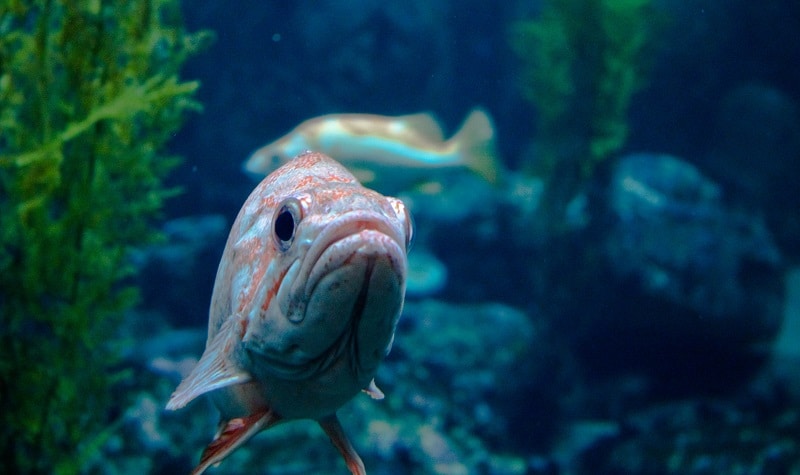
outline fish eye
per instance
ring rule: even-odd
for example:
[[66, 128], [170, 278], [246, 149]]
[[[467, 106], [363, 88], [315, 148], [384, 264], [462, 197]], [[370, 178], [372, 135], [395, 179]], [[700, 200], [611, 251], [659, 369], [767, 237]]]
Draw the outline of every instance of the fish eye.
[[280, 251], [287, 251], [291, 246], [295, 236], [297, 227], [302, 217], [302, 208], [297, 199], [289, 198], [280, 206], [273, 219], [273, 235]]

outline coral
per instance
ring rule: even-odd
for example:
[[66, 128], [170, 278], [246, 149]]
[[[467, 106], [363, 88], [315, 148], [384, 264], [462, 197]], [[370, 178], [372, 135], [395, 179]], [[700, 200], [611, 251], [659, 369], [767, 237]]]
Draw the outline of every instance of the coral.
[[[541, 381], [541, 371], [549, 371], [549, 361], [540, 357], [541, 348], [547, 344], [537, 324], [520, 310], [498, 303], [460, 305], [433, 300], [407, 301], [393, 349], [380, 368], [376, 382], [387, 398], [379, 402], [362, 393], [341, 408], [342, 423], [349, 428], [361, 428], [352, 432], [353, 441], [372, 474], [520, 474], [527, 473], [525, 457], [506, 452], [509, 418], [542, 411], [531, 400], [511, 398], [532, 381]], [[131, 391], [134, 399], [116, 443], [103, 448], [106, 462], [103, 473], [189, 473], [198, 454], [197, 450], [215, 430], [219, 417], [209, 399], [196, 402], [204, 409], [183, 414], [160, 410], [153, 401], [165, 401], [181, 378], [176, 369], [197, 356], [196, 347], [205, 343], [205, 332], [178, 330], [153, 332], [152, 328], [141, 328], [138, 333], [148, 350], [128, 357], [139, 361], [130, 365], [137, 376], [137, 386]], [[269, 461], [269, 474], [347, 473], [344, 463], [322, 430], [311, 420], [282, 424], [257, 435], [212, 471], [216, 474], [265, 473], [265, 460]], [[530, 439], [530, 425], [518, 436]], [[542, 422], [536, 421], [536, 433], [542, 432]]]
[[760, 391], [752, 391], [743, 397], [729, 399], [705, 398], [698, 400], [681, 400], [654, 405], [646, 409], [634, 411], [624, 417], [625, 431], [605, 439], [602, 443], [580, 455], [578, 473], [605, 473], [624, 474], [647, 473], [677, 473], [695, 475], [714, 473], [743, 473], [794, 474], [800, 472], [800, 447], [796, 435], [800, 427], [800, 413], [792, 402], [775, 397], [775, 388], [764, 388]]
[[85, 468], [112, 428], [110, 386], [122, 376], [109, 370], [117, 353], [115, 328], [123, 312], [134, 303], [137, 291], [124, 282], [132, 271], [126, 255], [132, 247], [157, 239], [151, 223], [165, 199], [176, 191], [165, 189], [162, 180], [178, 161], [158, 152], [180, 125], [186, 112], [200, 106], [191, 97], [199, 84], [177, 79], [180, 65], [205, 41], [206, 34], [189, 35], [183, 29], [177, 0], [13, 0], [0, 4], [0, 315], [0, 403], [5, 414], [0, 436], [0, 450], [6, 469], [16, 473], [75, 473]]

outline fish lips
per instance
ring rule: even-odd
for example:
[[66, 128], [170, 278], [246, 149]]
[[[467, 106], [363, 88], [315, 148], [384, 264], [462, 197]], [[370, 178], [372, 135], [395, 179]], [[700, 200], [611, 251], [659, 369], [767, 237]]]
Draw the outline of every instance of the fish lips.
[[[381, 217], [365, 216], [361, 213], [352, 213], [352, 217], [345, 215], [327, 236], [319, 236], [306, 258], [316, 256], [307, 276], [305, 290], [305, 325], [313, 326], [321, 341], [314, 342], [314, 336], [303, 343], [311, 348], [332, 345], [329, 351], [337, 355], [348, 354], [351, 367], [359, 373], [372, 373], [389, 350], [397, 321], [403, 305], [407, 267], [406, 252], [396, 232], [389, 222]], [[338, 339], [324, 341], [338, 333]]]
[[399, 228], [384, 215], [376, 212], [359, 210], [346, 213], [326, 225], [313, 241], [306, 253], [292, 288], [293, 297], [307, 302], [314, 293], [318, 284], [326, 275], [343, 267], [363, 263], [365, 258], [379, 258], [383, 256], [390, 261], [391, 267], [400, 278], [404, 291], [407, 268], [407, 260], [405, 246], [405, 238]]
[[255, 374], [289, 380], [297, 380], [322, 377], [332, 371], [344, 371], [346, 369], [364, 385], [370, 381], [360, 381], [372, 373], [389, 350], [404, 298], [407, 268], [404, 236], [389, 219], [372, 212], [352, 211], [327, 224], [317, 235], [303, 254], [303, 259], [295, 261], [287, 272], [275, 298], [280, 309], [268, 318], [277, 318], [282, 329], [280, 336], [275, 335], [275, 327], [264, 336], [250, 330], [243, 340], [249, 367]]

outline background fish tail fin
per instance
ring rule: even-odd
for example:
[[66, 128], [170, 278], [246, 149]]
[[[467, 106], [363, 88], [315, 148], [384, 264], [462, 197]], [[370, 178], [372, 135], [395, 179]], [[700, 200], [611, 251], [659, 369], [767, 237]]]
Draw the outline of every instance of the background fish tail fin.
[[467, 167], [494, 185], [498, 182], [501, 171], [501, 166], [498, 160], [498, 155], [495, 143], [495, 134], [493, 124], [487, 113], [483, 109], [477, 108], [471, 111], [462, 126], [450, 140], [453, 145]]

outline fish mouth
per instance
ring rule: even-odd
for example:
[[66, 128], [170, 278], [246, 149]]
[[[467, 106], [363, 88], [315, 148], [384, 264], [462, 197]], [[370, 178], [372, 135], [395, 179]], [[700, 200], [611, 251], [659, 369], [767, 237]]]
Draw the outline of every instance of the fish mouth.
[[404, 241], [389, 220], [378, 214], [352, 210], [323, 228], [310, 245], [293, 278], [285, 299], [279, 295], [282, 313], [297, 329], [296, 336], [284, 340], [278, 349], [268, 350], [264, 348], [250, 356], [260, 360], [273, 376], [294, 380], [322, 377], [334, 368], [338, 371], [348, 367], [351, 376], [359, 380], [374, 372], [390, 346], [403, 301], [407, 268]]
[[351, 212], [343, 215], [331, 225], [325, 227], [308, 250], [299, 273], [300, 276], [306, 276], [303, 297], [307, 299], [314, 293], [321, 279], [331, 272], [360, 258], [387, 256], [400, 274], [405, 272], [405, 264], [402, 258], [405, 254], [401, 244], [404, 240], [386, 218], [379, 214], [360, 212]]
[[305, 314], [306, 324], [319, 330], [312, 339], [320, 338], [316, 345], [307, 340], [308, 348], [315, 346], [320, 353], [318, 357], [337, 362], [342, 355], [348, 355], [349, 368], [357, 375], [375, 370], [388, 349], [402, 305], [405, 289], [406, 266], [404, 240], [387, 219], [374, 213], [350, 212], [340, 217], [334, 225], [326, 227], [308, 251], [303, 267], [308, 269], [306, 273], [301, 270], [300, 275], [307, 276], [302, 294], [306, 303]]
[[388, 351], [392, 341], [396, 323], [402, 308], [405, 286], [405, 253], [396, 241], [380, 231], [372, 229], [366, 229], [335, 241], [328, 246], [312, 269], [308, 282], [307, 318], [316, 319], [322, 316], [330, 325], [332, 339], [323, 354], [325, 358], [333, 362], [346, 358], [351, 373], [358, 379], [371, 379], [379, 364]]

